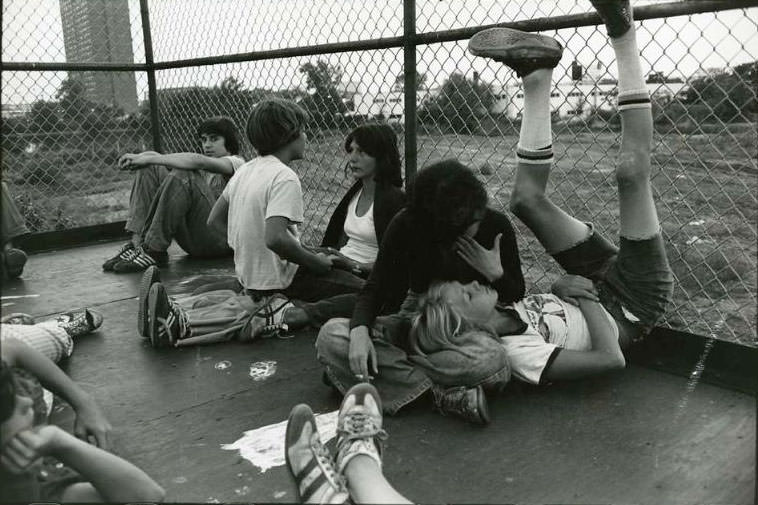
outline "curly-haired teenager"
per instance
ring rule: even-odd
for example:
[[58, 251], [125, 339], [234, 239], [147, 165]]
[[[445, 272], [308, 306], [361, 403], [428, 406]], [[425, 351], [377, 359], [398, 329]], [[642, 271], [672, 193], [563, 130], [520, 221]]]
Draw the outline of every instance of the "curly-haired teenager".
[[118, 169], [133, 171], [135, 175], [132, 187], [126, 230], [132, 233], [132, 238], [119, 252], [103, 264], [103, 270], [121, 273], [142, 271], [153, 265], [165, 265], [168, 259], [166, 251], [174, 239], [190, 256], [203, 257], [223, 256], [230, 253], [225, 229], [207, 225], [207, 220], [211, 209], [231, 177], [245, 161], [239, 154], [240, 148], [238, 130], [230, 118], [219, 116], [206, 119], [198, 125], [197, 132], [203, 154], [187, 152], [165, 154], [149, 151], [136, 154], [124, 154], [118, 161]]
[[[343, 393], [352, 385], [374, 375], [374, 384], [385, 400], [384, 407], [388, 413], [393, 413], [432, 387], [432, 381], [423, 369], [408, 359], [406, 338], [411, 314], [415, 313], [417, 298], [436, 280], [478, 281], [492, 286], [505, 304], [520, 299], [524, 293], [524, 284], [514, 230], [506, 216], [487, 207], [488, 198], [484, 186], [467, 167], [455, 160], [445, 160], [419, 171], [409, 189], [409, 204], [393, 220], [386, 231], [372, 272], [360, 293], [351, 319], [335, 318], [323, 325], [317, 340], [318, 356], [330, 381]], [[476, 401], [476, 391], [449, 390], [435, 388], [439, 408], [454, 412]], [[497, 356], [493, 356], [493, 365], [470, 371], [472, 386], [507, 373], [505, 365]], [[399, 310], [400, 314], [376, 318], [381, 314]]]

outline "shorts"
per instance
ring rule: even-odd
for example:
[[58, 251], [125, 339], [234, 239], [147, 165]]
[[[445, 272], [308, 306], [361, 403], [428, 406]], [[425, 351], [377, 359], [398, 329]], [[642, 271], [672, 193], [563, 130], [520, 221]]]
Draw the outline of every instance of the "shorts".
[[614, 245], [594, 229], [590, 223], [590, 234], [587, 239], [568, 249], [551, 255], [567, 273], [587, 277], [596, 283], [599, 291], [601, 303], [615, 319], [636, 322], [625, 315], [624, 309], [638, 320], [644, 333], [648, 332], [659, 322], [672, 298], [673, 288], [673, 275], [669, 265], [661, 233], [645, 240], [634, 240], [621, 237], [619, 248]]

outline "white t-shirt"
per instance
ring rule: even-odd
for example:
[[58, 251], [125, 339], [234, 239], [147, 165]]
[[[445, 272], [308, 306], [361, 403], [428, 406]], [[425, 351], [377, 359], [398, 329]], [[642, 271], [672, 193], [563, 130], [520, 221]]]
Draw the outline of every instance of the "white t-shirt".
[[[205, 178], [207, 183], [212, 187], [218, 185], [222, 187], [226, 185], [229, 176], [226, 176], [215, 172], [205, 171]], [[232, 164], [233, 172], [236, 172], [238, 168], [245, 163], [244, 159], [238, 155], [229, 155], [221, 157], [221, 159], [226, 159]]]
[[228, 217], [228, 242], [234, 251], [235, 270], [239, 281], [246, 289], [267, 290], [285, 288], [289, 286], [297, 270], [298, 265], [283, 259], [267, 247], [265, 241], [265, 222], [267, 218], [278, 216], [287, 218], [290, 222], [288, 230], [295, 239], [299, 241], [299, 234], [297, 224], [303, 221], [303, 197], [300, 181], [296, 173], [274, 156], [269, 155], [256, 158], [246, 163], [236, 172], [227, 185], [223, 193], [229, 204]]
[[356, 212], [357, 203], [363, 190], [362, 188], [351, 200], [348, 207], [343, 229], [348, 239], [346, 243], [339, 251], [352, 260], [362, 263], [370, 263], [374, 262], [378, 253], [378, 246], [373, 215], [373, 202], [366, 213], [362, 216], [358, 216]]
[[[583, 314], [579, 308], [562, 300], [558, 296], [551, 294], [537, 294], [528, 296], [512, 305], [523, 321], [529, 325], [524, 334], [502, 336], [501, 341], [509, 358], [513, 374], [523, 381], [539, 385], [543, 372], [549, 363], [557, 348], [580, 351], [587, 351], [592, 349], [590, 334]], [[605, 315], [612, 324], [618, 339], [618, 331], [616, 323], [612, 316], [603, 308]]]

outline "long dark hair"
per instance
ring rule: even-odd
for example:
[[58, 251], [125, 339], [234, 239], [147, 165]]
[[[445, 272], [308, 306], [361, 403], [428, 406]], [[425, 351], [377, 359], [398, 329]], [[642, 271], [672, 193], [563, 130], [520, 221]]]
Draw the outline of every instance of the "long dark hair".
[[458, 237], [473, 223], [483, 217], [488, 201], [486, 190], [483, 184], [470, 169], [455, 159], [448, 159], [433, 164], [419, 171], [409, 185], [408, 191], [409, 197], [408, 209], [419, 232], [427, 235], [435, 242], [445, 244], [451, 243]]
[[239, 136], [239, 132], [236, 126], [232, 120], [225, 116], [214, 116], [204, 120], [197, 126], [197, 133], [198, 137], [203, 134], [218, 135], [224, 137], [224, 144], [226, 149], [230, 154], [235, 155], [239, 154], [240, 149]]
[[353, 140], [359, 145], [361, 149], [376, 160], [376, 166], [374, 178], [377, 183], [387, 183], [397, 187], [402, 187], [401, 161], [398, 146], [397, 137], [393, 129], [388, 124], [371, 123], [357, 127], [348, 134], [345, 140], [344, 147], [346, 152], [350, 152]]

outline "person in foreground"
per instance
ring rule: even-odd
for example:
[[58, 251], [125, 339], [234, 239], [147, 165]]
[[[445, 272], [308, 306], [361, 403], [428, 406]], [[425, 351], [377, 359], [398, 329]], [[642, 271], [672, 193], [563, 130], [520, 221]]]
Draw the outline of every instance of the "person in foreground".
[[161, 502], [164, 497], [164, 490], [141, 470], [130, 463], [98, 447], [73, 436], [57, 426], [36, 423], [34, 403], [20, 377], [14, 373], [14, 369], [3, 360], [0, 364], [0, 484], [0, 503], [51, 502]]
[[294, 407], [289, 416], [285, 438], [285, 456], [287, 467], [295, 482], [299, 501], [303, 503], [335, 503], [406, 504], [413, 503], [396, 491], [383, 474], [382, 467], [382, 442], [388, 436], [382, 428], [382, 415], [381, 400], [376, 389], [368, 383], [360, 383], [347, 390], [338, 414], [336, 454], [333, 458], [321, 442], [313, 413], [307, 405], [301, 404]]
[[118, 169], [135, 172], [130, 198], [129, 214], [125, 229], [133, 234], [131, 240], [102, 265], [103, 270], [119, 273], [143, 271], [150, 266], [167, 264], [168, 258], [167, 251], [173, 239], [192, 257], [215, 257], [230, 254], [225, 229], [209, 226], [206, 221], [213, 205], [231, 177], [245, 161], [239, 154], [240, 148], [238, 131], [232, 120], [224, 116], [207, 118], [198, 125], [197, 132], [202, 148], [202, 153], [186, 152], [163, 154], [152, 151], [125, 154], [118, 160]]
[[[489, 29], [474, 35], [468, 49], [475, 55], [492, 58], [514, 69], [523, 80], [525, 105], [517, 156], [517, 176], [511, 199], [511, 209], [535, 234], [545, 248], [569, 274], [552, 284], [553, 293], [529, 296], [514, 305], [515, 311], [498, 310], [496, 293], [476, 284], [446, 283], [435, 286], [427, 294], [427, 309], [447, 311], [450, 317], [464, 319], [488, 328], [500, 337], [516, 377], [535, 384], [596, 374], [626, 366], [622, 348], [647, 335], [663, 315], [672, 295], [673, 277], [667, 258], [650, 183], [652, 130], [650, 101], [641, 69], [630, 5], [627, 1], [592, 0], [605, 23], [618, 61], [619, 81], [618, 101], [622, 128], [622, 143], [616, 171], [619, 198], [620, 244], [617, 248], [589, 225], [568, 215], [544, 194], [552, 162], [550, 119], [550, 94], [552, 70], [560, 59], [563, 50], [558, 42], [548, 37], [502, 28]], [[440, 338], [441, 325], [421, 318], [416, 321], [416, 342], [423, 351], [425, 339]], [[515, 322], [527, 326], [524, 332], [510, 331]]]

